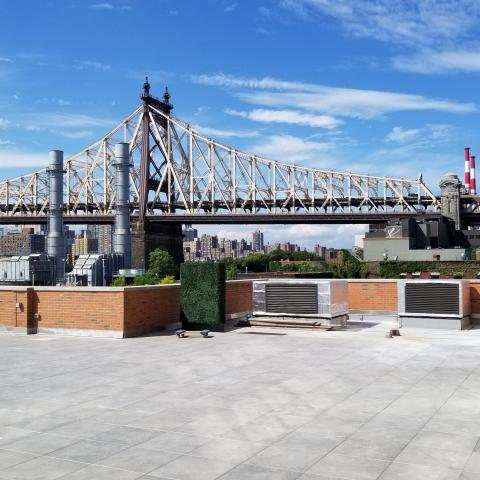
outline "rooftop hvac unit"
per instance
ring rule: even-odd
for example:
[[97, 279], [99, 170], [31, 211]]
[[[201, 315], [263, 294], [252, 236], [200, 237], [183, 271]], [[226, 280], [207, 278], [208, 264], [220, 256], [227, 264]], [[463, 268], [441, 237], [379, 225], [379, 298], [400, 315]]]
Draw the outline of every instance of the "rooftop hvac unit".
[[258, 316], [313, 318], [323, 319], [326, 323], [334, 325], [345, 325], [348, 318], [348, 288], [346, 280], [323, 280], [311, 279], [305, 280], [294, 279], [290, 280], [262, 280], [253, 282], [253, 315]]
[[470, 288], [469, 281], [461, 280], [399, 280], [398, 285], [398, 314], [400, 326], [409, 327], [455, 329], [462, 329], [470, 324]]

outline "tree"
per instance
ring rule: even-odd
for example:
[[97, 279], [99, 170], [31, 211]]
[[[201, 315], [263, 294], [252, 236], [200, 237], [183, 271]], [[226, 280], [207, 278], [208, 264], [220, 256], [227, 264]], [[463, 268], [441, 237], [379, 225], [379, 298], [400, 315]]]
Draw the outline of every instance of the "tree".
[[173, 258], [167, 251], [160, 249], [156, 249], [149, 253], [149, 268], [146, 275], [159, 279], [171, 275], [177, 277], [178, 275], [178, 267], [175, 262]]

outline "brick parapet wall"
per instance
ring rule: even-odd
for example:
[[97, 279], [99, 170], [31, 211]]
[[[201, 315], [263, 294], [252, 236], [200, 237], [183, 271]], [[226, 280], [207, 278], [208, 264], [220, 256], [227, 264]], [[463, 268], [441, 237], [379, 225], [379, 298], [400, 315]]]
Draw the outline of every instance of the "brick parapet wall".
[[[27, 329], [31, 331], [38, 327], [39, 331], [61, 331], [104, 332], [113, 336], [128, 336], [161, 329], [180, 322], [180, 284], [167, 285], [109, 288], [99, 288], [78, 287], [74, 288], [52, 287], [0, 287], [0, 329]], [[380, 279], [348, 280], [348, 293], [351, 313], [371, 313], [380, 315], [384, 313], [397, 313], [397, 281]], [[227, 281], [226, 290], [226, 312], [228, 317], [252, 311], [252, 280]], [[480, 316], [480, 281], [471, 281], [471, 298], [472, 314]]]
[[348, 280], [349, 309], [351, 313], [376, 312], [397, 313], [397, 280], [390, 280], [381, 279], [377, 280]]

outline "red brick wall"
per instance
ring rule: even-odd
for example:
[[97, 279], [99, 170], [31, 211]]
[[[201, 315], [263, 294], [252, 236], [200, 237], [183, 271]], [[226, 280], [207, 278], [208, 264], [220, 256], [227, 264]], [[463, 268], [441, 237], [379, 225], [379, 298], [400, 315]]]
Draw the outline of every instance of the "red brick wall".
[[119, 331], [123, 330], [123, 320], [124, 312], [123, 293], [122, 289], [115, 291], [83, 288], [69, 289], [56, 288], [49, 290], [35, 289], [33, 297], [33, 313], [38, 314], [37, 324], [39, 328], [47, 328], [101, 330], [108, 330]]
[[124, 330], [127, 332], [133, 332], [155, 330], [171, 323], [180, 322], [180, 290], [179, 285], [162, 285], [164, 286], [142, 287], [133, 287], [125, 289], [124, 303]]
[[251, 312], [253, 308], [252, 303], [252, 280], [243, 281], [245, 280], [241, 280], [239, 281], [230, 281], [226, 283], [226, 314], [240, 313], [247, 312]]
[[2, 290], [0, 293], [0, 325], [7, 327], [17, 327], [17, 311], [16, 307], [17, 297], [17, 291], [8, 291]]
[[358, 311], [389, 311], [396, 312], [398, 307], [397, 302], [397, 282], [394, 280], [390, 281], [348, 281], [349, 310], [353, 312]]

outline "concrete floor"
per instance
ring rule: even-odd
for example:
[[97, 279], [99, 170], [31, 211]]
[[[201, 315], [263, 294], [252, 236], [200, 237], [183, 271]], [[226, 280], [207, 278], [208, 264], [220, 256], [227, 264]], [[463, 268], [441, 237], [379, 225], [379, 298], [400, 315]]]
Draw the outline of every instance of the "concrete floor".
[[0, 334], [0, 479], [17, 480], [50, 479], [91, 480], [113, 479], [238, 480], [375, 480], [480, 479], [480, 329], [461, 332], [402, 330], [402, 338], [384, 338], [390, 324], [357, 324], [345, 332], [245, 329], [223, 334], [215, 333], [213, 339], [156, 336], [124, 340]]

